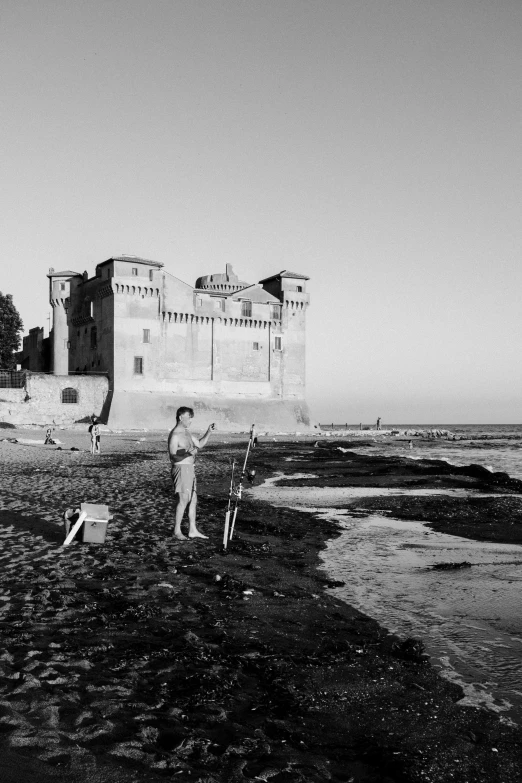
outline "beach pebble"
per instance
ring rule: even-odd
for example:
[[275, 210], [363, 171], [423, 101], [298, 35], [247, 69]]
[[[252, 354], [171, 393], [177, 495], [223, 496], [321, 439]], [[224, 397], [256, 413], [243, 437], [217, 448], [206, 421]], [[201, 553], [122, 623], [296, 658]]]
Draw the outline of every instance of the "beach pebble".
[[216, 574], [214, 578], [215, 583], [216, 582], [220, 582], [222, 579], [222, 577], [218, 574]]

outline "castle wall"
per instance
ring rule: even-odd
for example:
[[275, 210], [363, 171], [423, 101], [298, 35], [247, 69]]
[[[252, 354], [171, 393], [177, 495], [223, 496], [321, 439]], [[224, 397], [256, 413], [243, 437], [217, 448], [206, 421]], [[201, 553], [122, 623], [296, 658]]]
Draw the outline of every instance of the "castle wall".
[[210, 384], [213, 379], [213, 348], [213, 326], [210, 320], [189, 320], [170, 322], [161, 320], [159, 352], [163, 358], [162, 367], [159, 377], [168, 382], [178, 382], [183, 380], [194, 381], [205, 381]]
[[28, 335], [23, 337], [23, 346], [22, 351], [17, 354], [17, 359], [21, 365], [22, 369], [34, 372], [45, 372], [50, 370], [51, 354], [50, 338], [44, 338], [44, 329], [41, 327], [31, 328]]
[[270, 383], [269, 330], [265, 328], [239, 327], [226, 325], [222, 322], [218, 322], [215, 327], [214, 352], [214, 379], [218, 381], [222, 380], [240, 382], [261, 382]]
[[168, 431], [174, 426], [176, 410], [183, 405], [194, 408], [196, 419], [194, 432], [203, 432], [211, 422], [215, 422], [218, 430], [224, 432], [248, 431], [252, 424], [256, 424], [257, 431], [274, 432], [286, 432], [307, 431], [311, 425], [307, 403], [303, 400], [293, 402], [289, 401], [231, 396], [223, 394], [211, 396], [152, 392], [134, 392], [116, 391], [113, 396], [109, 423], [110, 429], [147, 429]]
[[[69, 426], [86, 423], [92, 414], [101, 416], [109, 388], [107, 377], [96, 376], [66, 376], [26, 373], [26, 389], [0, 389], [0, 421], [20, 425], [50, 425]], [[62, 403], [63, 389], [76, 389], [78, 402], [74, 403]]]
[[113, 361], [113, 321], [114, 309], [110, 283], [95, 278], [71, 288], [71, 304], [68, 324], [69, 350], [68, 372], [73, 373], [108, 373], [111, 377]]
[[[160, 332], [159, 313], [159, 298], [154, 287], [145, 285], [136, 287], [116, 284], [116, 291], [113, 295], [113, 310], [114, 314], [112, 326], [114, 347], [113, 372], [113, 389], [141, 390], [149, 388], [150, 381], [161, 375], [162, 358], [159, 343]], [[142, 372], [137, 374], [135, 362], [138, 358], [142, 360]], [[147, 336], [150, 341], [146, 341], [145, 330], [149, 330]]]
[[292, 294], [292, 298], [285, 298], [283, 305], [283, 319], [281, 335], [282, 343], [282, 353], [285, 359], [281, 358], [282, 394], [284, 398], [303, 398], [305, 394], [305, 356], [306, 334], [305, 328], [306, 324], [306, 294]]

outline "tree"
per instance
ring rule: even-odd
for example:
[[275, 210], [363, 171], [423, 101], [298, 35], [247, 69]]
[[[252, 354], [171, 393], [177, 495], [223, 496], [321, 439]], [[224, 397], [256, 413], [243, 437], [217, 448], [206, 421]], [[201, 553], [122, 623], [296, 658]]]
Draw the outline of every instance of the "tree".
[[16, 362], [14, 353], [17, 351], [21, 343], [20, 333], [23, 329], [23, 323], [10, 294], [3, 295], [0, 291], [0, 369], [15, 369]]

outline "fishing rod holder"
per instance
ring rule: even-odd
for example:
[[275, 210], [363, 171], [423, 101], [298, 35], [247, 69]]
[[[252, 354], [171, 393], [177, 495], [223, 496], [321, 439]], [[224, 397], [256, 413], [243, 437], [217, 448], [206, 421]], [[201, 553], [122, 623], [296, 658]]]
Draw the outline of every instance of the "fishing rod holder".
[[[233, 537], [239, 502], [242, 496], [243, 485], [243, 481], [246, 475], [251, 484], [255, 475], [255, 469], [250, 469], [247, 474], [246, 468], [250, 451], [254, 444], [257, 440], [255, 436], [255, 425], [253, 424], [250, 431], [250, 434], [244, 461], [238, 484], [234, 484], [235, 458], [232, 463], [231, 478], [229, 491], [228, 504], [225, 519], [223, 542], [223, 547], [226, 552], [229, 540]], [[232, 500], [234, 497], [234, 506], [232, 511]]]

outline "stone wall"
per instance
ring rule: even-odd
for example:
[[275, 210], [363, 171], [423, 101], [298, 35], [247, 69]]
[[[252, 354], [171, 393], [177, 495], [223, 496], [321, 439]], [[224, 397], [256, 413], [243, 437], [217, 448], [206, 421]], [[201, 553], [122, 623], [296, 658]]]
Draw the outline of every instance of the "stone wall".
[[[120, 391], [110, 392], [107, 378], [103, 376], [58, 376], [45, 374], [27, 373], [25, 389], [0, 389], [0, 424], [25, 425], [85, 426], [93, 413], [113, 430], [140, 429], [168, 431], [175, 423], [176, 410], [184, 404], [194, 408], [197, 421], [196, 429], [201, 432], [212, 422], [216, 423], [218, 430], [227, 432], [248, 431], [253, 423], [259, 430], [271, 432], [307, 432], [310, 428], [309, 412], [305, 400], [287, 401], [246, 395], [241, 399], [227, 395], [211, 395], [177, 392], [150, 392]], [[65, 389], [75, 389], [78, 395], [76, 403], [62, 403], [62, 394]]]
[[194, 408], [196, 420], [194, 424], [194, 431], [203, 432], [211, 422], [215, 422], [218, 430], [222, 432], [248, 431], [252, 424], [256, 424], [257, 429], [268, 432], [306, 432], [310, 430], [310, 419], [307, 405], [304, 400], [289, 401], [255, 398], [238, 399], [237, 397], [170, 394], [163, 394], [155, 392], [129, 392], [115, 391], [112, 395], [108, 424], [111, 429], [135, 429], [168, 430], [174, 426], [176, 410], [183, 405]]
[[[43, 425], [72, 426], [76, 424], [85, 424], [93, 413], [103, 418], [105, 403], [108, 395], [109, 385], [106, 376], [58, 376], [45, 374], [27, 373], [25, 389], [0, 389], [0, 423], [16, 425]], [[74, 389], [77, 394], [77, 402], [69, 403], [62, 402], [63, 389]]]

